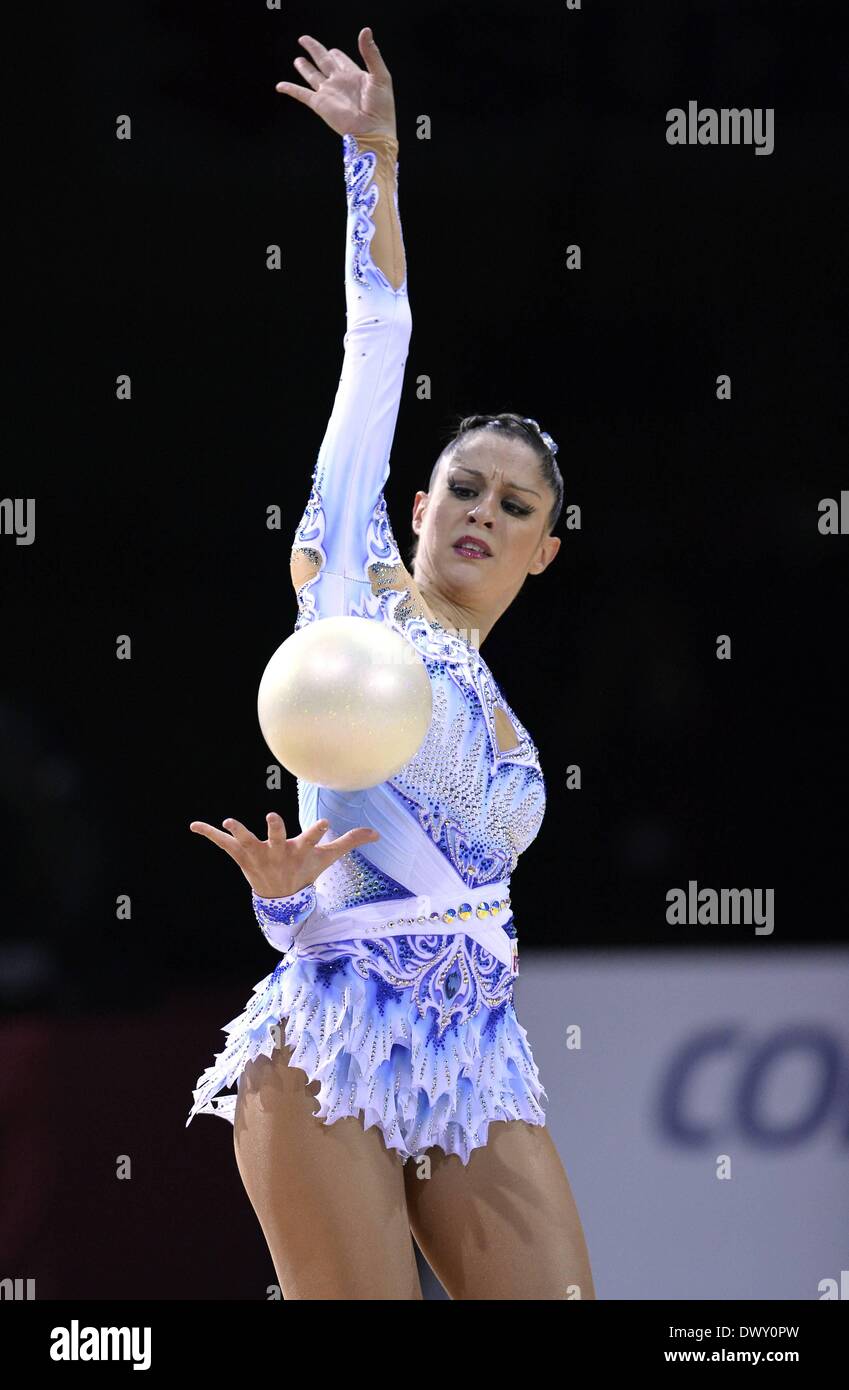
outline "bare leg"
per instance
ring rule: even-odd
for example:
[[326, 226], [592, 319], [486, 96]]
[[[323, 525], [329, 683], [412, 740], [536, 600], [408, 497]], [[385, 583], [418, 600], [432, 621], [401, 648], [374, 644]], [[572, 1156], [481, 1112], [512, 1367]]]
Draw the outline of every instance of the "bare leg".
[[465, 1168], [459, 1156], [435, 1148], [425, 1151], [431, 1163], [431, 1177], [417, 1177], [417, 1171], [427, 1167], [410, 1158], [404, 1172], [411, 1228], [425, 1257], [451, 1299], [567, 1300], [596, 1298], [584, 1234], [565, 1170], [547, 1128], [516, 1120], [491, 1122], [486, 1145], [473, 1151]]
[[376, 1125], [365, 1131], [360, 1118], [343, 1117], [328, 1125], [315, 1117], [317, 1082], [309, 1083], [304, 1071], [287, 1065], [293, 1049], [284, 1045], [248, 1064], [241, 1075], [234, 1123], [234, 1146], [240, 1175], [266, 1239], [284, 1299], [395, 1300], [422, 1299], [406, 1204], [402, 1161], [394, 1150], [388, 1150]]

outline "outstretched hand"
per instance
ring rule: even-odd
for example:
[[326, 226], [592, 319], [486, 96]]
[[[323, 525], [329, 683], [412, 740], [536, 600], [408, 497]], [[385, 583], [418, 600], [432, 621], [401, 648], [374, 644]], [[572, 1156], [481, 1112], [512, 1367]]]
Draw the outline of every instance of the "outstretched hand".
[[369, 827], [357, 827], [323, 845], [317, 844], [329, 827], [327, 819], [319, 820], [298, 836], [287, 840], [285, 823], [279, 814], [272, 812], [267, 815], [268, 839], [262, 842], [242, 824], [231, 817], [221, 823], [233, 831], [228, 834], [207, 823], [196, 821], [190, 823], [190, 830], [207, 838], [218, 845], [236, 861], [255, 892], [262, 897], [287, 896], [298, 892], [311, 883], [335, 861], [353, 849], [380, 838], [379, 833]]
[[311, 88], [283, 81], [276, 84], [276, 90], [294, 98], [312, 109], [339, 135], [378, 132], [396, 136], [395, 106], [392, 79], [373, 38], [371, 28], [364, 27], [358, 37], [358, 47], [366, 67], [366, 72], [338, 48], [326, 49], [320, 42], [308, 35], [300, 36], [299, 41], [308, 51], [313, 62], [299, 55], [293, 64]]

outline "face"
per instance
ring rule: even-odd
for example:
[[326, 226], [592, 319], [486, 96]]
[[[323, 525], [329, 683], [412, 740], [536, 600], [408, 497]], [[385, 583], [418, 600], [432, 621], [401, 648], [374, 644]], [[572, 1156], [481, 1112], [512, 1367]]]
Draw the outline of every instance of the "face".
[[[544, 481], [536, 453], [519, 439], [488, 429], [473, 431], [442, 461], [430, 493], [416, 493], [412, 527], [419, 540], [415, 564], [417, 576], [439, 586], [448, 599], [501, 610], [518, 591], [528, 574], [540, 574], [555, 557], [561, 539], [547, 534], [547, 522], [555, 497]], [[466, 553], [458, 544], [464, 536], [485, 546], [484, 555]]]

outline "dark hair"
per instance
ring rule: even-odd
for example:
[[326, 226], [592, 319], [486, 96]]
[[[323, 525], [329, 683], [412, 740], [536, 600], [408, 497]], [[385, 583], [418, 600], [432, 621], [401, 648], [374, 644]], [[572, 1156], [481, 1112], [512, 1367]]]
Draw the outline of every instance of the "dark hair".
[[[462, 437], [472, 431], [490, 426], [497, 427], [502, 432], [520, 439], [532, 447], [539, 461], [542, 478], [554, 494], [555, 500], [549, 514], [547, 529], [549, 533], [553, 531], [562, 510], [564, 495], [564, 481], [554, 453], [549, 447], [538, 428], [526, 418], [510, 412], [497, 415], [477, 414], [464, 417], [457, 416], [455, 422], [447, 427], [450, 438], [443, 447], [432, 469], [427, 490], [431, 491], [443, 459], [451, 454]], [[408, 564], [412, 568], [417, 554], [419, 537], [416, 536], [410, 549]]]

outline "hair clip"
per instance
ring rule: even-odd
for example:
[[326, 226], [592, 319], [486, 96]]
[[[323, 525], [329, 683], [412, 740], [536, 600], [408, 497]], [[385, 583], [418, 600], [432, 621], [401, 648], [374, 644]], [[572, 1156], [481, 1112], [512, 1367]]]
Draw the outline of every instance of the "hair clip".
[[530, 417], [522, 417], [522, 423], [531, 425], [538, 433], [552, 455], [556, 455], [558, 451], [558, 446], [549, 433], [541, 430], [538, 422]]

